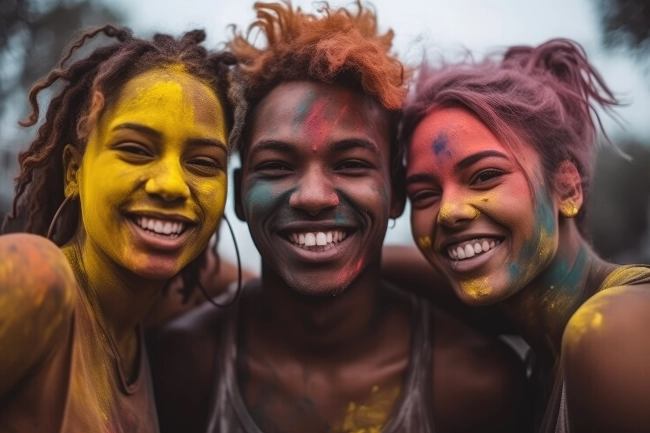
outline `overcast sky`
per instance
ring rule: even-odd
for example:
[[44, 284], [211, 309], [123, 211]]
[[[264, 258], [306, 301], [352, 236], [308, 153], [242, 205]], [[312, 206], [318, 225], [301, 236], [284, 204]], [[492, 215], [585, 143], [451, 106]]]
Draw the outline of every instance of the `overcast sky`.
[[[623, 53], [604, 52], [600, 44], [601, 38], [595, 7], [597, 0], [555, 0], [533, 1], [511, 0], [456, 0], [452, 1], [418, 0], [375, 0], [374, 4], [378, 13], [380, 28], [385, 29], [392, 28], [396, 34], [395, 49], [402, 59], [416, 64], [426, 50], [450, 56], [466, 48], [478, 56], [505, 46], [519, 44], [535, 45], [554, 37], [566, 37], [576, 40], [585, 47], [591, 60], [613, 90], [630, 105], [618, 111], [626, 121], [625, 132], [607, 118], [603, 120], [612, 137], [626, 133], [646, 137], [650, 136], [650, 80], [641, 67]], [[192, 28], [204, 28], [208, 33], [210, 45], [215, 46], [230, 36], [227, 26], [232, 23], [244, 29], [255, 18], [252, 8], [253, 0], [111, 0], [111, 4], [123, 10], [129, 24], [139, 34], [144, 35], [156, 31], [169, 32], [177, 34]], [[231, 222], [235, 223], [237, 236], [247, 269], [259, 270], [259, 258], [244, 223], [236, 221], [230, 200], [226, 212]], [[394, 228], [388, 230], [387, 243], [412, 243], [407, 218], [401, 217]], [[223, 226], [221, 248], [224, 257], [233, 258], [232, 242]], [[316, 6], [312, 1], [293, 1], [305, 10], [314, 11]], [[350, 5], [349, 1], [330, 1], [331, 5]]]

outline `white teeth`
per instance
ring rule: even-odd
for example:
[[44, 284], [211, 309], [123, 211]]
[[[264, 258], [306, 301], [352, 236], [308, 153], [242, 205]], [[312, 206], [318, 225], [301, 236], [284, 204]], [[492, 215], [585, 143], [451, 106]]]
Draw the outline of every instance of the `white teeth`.
[[464, 242], [453, 247], [448, 247], [447, 252], [449, 257], [455, 260], [460, 260], [472, 257], [479, 254], [484, 253], [492, 249], [501, 244], [501, 241], [495, 240], [481, 239], [483, 240], [474, 240], [466, 243]]
[[142, 217], [137, 217], [136, 222], [140, 227], [146, 230], [152, 231], [158, 234], [167, 235], [178, 235], [183, 231], [185, 227], [184, 223], [180, 222], [174, 222], [158, 220], [150, 218]]
[[310, 246], [324, 246], [342, 241], [346, 236], [344, 231], [340, 230], [330, 230], [332, 231], [322, 232], [292, 233], [287, 238], [294, 243], [299, 245]]

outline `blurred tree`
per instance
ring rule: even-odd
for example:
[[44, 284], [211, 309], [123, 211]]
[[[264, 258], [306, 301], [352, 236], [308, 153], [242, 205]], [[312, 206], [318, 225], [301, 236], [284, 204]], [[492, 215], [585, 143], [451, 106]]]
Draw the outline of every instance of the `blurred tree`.
[[617, 47], [621, 46], [629, 48], [639, 56], [650, 56], [650, 0], [596, 0], [601, 19], [601, 23], [604, 34], [603, 40], [608, 47]]
[[649, 239], [650, 217], [650, 145], [629, 139], [618, 143], [620, 147], [633, 158], [630, 162], [620, 157], [610, 146], [601, 146], [598, 154], [591, 197], [588, 203], [588, 220], [594, 247], [602, 257], [621, 263], [650, 263]]
[[17, 154], [30, 140], [33, 128], [28, 131], [18, 130], [13, 126], [26, 113], [27, 103], [27, 92], [33, 83], [48, 73], [57, 63], [65, 47], [76, 32], [85, 27], [121, 21], [121, 13], [97, 0], [0, 0], [0, 217], [9, 207], [13, 194], [12, 176], [17, 170]]

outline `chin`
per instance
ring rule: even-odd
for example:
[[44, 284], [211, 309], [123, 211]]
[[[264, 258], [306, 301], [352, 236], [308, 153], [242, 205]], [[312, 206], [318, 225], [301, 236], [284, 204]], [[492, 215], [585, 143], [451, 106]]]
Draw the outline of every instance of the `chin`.
[[294, 291], [302, 295], [313, 297], [334, 297], [342, 294], [346, 289], [350, 285], [351, 281], [343, 281], [333, 284], [324, 283], [323, 278], [316, 278], [312, 277], [310, 278], [293, 278], [285, 280], [288, 286]]
[[488, 282], [486, 278], [484, 279], [479, 279], [467, 280], [454, 283], [454, 290], [462, 302], [473, 307], [487, 306], [499, 302], [508, 296], [506, 291], [496, 288]]

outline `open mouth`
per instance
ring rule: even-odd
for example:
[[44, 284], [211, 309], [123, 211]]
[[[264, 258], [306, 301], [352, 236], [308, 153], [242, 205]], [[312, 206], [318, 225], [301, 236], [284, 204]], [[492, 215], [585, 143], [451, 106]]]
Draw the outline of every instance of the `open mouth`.
[[179, 237], [187, 229], [188, 225], [184, 222], [176, 221], [163, 220], [155, 218], [139, 216], [131, 216], [131, 220], [139, 227], [144, 230], [147, 234], [164, 239], [174, 239]]
[[448, 257], [453, 260], [460, 261], [469, 259], [483, 254], [497, 247], [502, 243], [502, 239], [491, 237], [483, 237], [452, 244], [446, 248]]
[[328, 251], [346, 239], [348, 235], [345, 230], [340, 230], [336, 230], [305, 232], [292, 232], [287, 234], [287, 238], [291, 243], [300, 248], [310, 251]]

